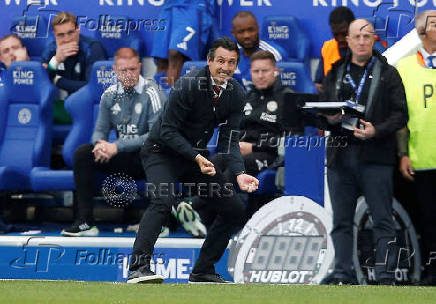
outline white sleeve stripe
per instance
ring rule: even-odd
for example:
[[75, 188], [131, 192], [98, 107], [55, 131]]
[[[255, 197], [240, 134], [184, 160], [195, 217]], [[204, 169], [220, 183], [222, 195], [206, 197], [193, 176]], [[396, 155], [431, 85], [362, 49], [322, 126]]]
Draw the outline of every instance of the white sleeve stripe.
[[162, 106], [158, 91], [157, 90], [155, 87], [152, 87], [152, 90], [154, 93], [156, 101], [156, 111], [160, 110]]
[[152, 90], [147, 90], [147, 94], [149, 95], [151, 103], [153, 109], [153, 113], [156, 113], [156, 103], [155, 98], [153, 92], [150, 91]]
[[277, 61], [281, 60], [282, 58], [281, 54], [272, 46], [264, 41], [260, 41], [260, 43], [259, 47], [269, 51], [272, 53]]
[[282, 56], [281, 55], [276, 49], [269, 45], [265, 45], [263, 46], [264, 50], [267, 50], [271, 52], [274, 56], [276, 60], [276, 61], [280, 61], [282, 60]]
[[154, 98], [151, 92], [149, 91], [151, 90], [147, 90], [146, 93], [148, 96], [149, 96], [151, 105], [152, 105], [153, 111], [154, 112], [156, 111], [155, 108], [154, 102], [155, 104]]
[[153, 108], [153, 112], [155, 113], [159, 110], [161, 106], [160, 104], [160, 100], [158, 94], [155, 89], [155, 88], [152, 87], [146, 90], [147, 94], [150, 96], [151, 103]]
[[282, 57], [280, 53], [275, 48], [264, 41], [260, 41], [259, 47], [262, 49], [269, 51], [273, 54], [277, 62], [282, 60]]

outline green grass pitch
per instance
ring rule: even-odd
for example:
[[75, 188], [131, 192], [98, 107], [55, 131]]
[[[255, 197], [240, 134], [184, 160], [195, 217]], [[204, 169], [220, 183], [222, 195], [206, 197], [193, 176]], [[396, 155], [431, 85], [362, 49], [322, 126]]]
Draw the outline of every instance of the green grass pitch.
[[254, 285], [204, 285], [170, 284], [153, 285], [139, 284], [133, 285], [122, 283], [91, 282], [55, 281], [37, 281], [18, 280], [14, 281], [0, 281], [0, 303], [52, 303], [56, 304], [69, 303], [95, 303], [116, 304], [133, 303], [170, 304], [174, 303], [181, 304], [223, 304], [227, 303], [248, 304], [284, 303], [313, 304], [321, 303], [326, 304], [358, 304], [362, 303], [381, 304], [387, 303], [428, 304], [436, 303], [436, 287], [430, 287], [350, 286]]

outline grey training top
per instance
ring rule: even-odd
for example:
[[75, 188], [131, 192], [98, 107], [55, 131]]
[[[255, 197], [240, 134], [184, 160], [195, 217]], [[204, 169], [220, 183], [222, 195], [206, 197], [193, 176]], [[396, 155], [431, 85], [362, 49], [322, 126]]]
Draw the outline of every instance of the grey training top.
[[166, 100], [165, 94], [157, 88], [153, 81], [147, 81], [141, 75], [138, 82], [134, 88], [126, 89], [119, 83], [111, 86], [103, 93], [101, 98], [99, 112], [92, 139], [93, 145], [99, 140], [108, 140], [109, 134], [111, 130], [115, 130], [117, 134], [117, 140], [114, 142], [117, 146], [119, 152], [131, 152], [138, 151], [148, 136], [148, 133], [162, 109], [163, 104]]

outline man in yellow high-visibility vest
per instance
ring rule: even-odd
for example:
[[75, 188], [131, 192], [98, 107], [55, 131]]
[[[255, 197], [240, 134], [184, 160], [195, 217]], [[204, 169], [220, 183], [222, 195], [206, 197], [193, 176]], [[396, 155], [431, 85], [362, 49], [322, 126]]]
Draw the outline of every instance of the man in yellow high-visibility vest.
[[423, 263], [426, 267], [427, 273], [426, 284], [436, 285], [436, 154], [436, 25], [436, 10], [428, 10], [420, 13], [416, 19], [416, 29], [422, 42], [422, 47], [414, 54], [400, 60], [396, 66], [402, 78], [406, 92], [409, 115], [408, 127], [398, 132], [398, 148], [400, 160], [399, 170], [405, 178], [415, 182], [418, 195], [417, 200], [419, 204], [420, 216], [420, 221], [422, 225], [423, 255]]

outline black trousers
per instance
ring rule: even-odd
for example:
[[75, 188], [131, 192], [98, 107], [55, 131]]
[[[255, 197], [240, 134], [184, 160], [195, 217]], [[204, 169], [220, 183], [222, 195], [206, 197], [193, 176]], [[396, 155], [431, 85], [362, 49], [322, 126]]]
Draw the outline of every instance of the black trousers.
[[[260, 172], [265, 169], [273, 163], [277, 157], [277, 154], [268, 152], [254, 152], [243, 156], [246, 172], [249, 175], [255, 176]], [[198, 196], [192, 198], [192, 206], [199, 214], [203, 222], [206, 226], [210, 226], [213, 222], [216, 216], [216, 215], [204, 199]], [[260, 196], [252, 193], [247, 194], [243, 193], [242, 195], [248, 196], [245, 219], [246, 222], [262, 205], [271, 200], [271, 196]], [[226, 165], [222, 156], [222, 154], [218, 153], [212, 156], [211, 160], [215, 165], [215, 166], [221, 170], [228, 179], [235, 183], [236, 183]]]
[[432, 275], [436, 277], [436, 209], [436, 170], [428, 170], [424, 171], [415, 171], [415, 181], [417, 192], [417, 196], [419, 211], [419, 218], [421, 223], [422, 243], [423, 252], [422, 257], [423, 264]]
[[353, 235], [353, 225], [357, 200], [359, 196], [363, 194], [372, 216], [373, 224], [373, 242], [376, 249], [375, 258], [375, 271], [377, 280], [387, 278], [392, 280], [396, 264], [397, 249], [395, 245], [395, 235], [392, 211], [393, 187], [393, 166], [360, 163], [359, 158], [359, 153], [357, 146], [349, 146], [341, 155], [334, 167], [328, 169], [327, 175], [333, 213], [333, 227], [331, 234], [335, 250], [335, 266], [334, 273], [337, 278], [346, 279], [352, 279]]
[[179, 182], [190, 186], [191, 192], [206, 197], [208, 202], [217, 213], [217, 217], [209, 230], [200, 252], [199, 257], [192, 271], [194, 273], [215, 273], [214, 264], [219, 261], [227, 246], [230, 238], [241, 226], [244, 213], [244, 205], [235, 194], [233, 184], [226, 179], [219, 169], [214, 177], [202, 174], [197, 164], [193, 161], [188, 160], [177, 154], [165, 152], [154, 152], [144, 146], [141, 156], [147, 177], [146, 194], [150, 200], [150, 204], [141, 219], [138, 233], [133, 247], [132, 258], [129, 268], [132, 271], [142, 268], [149, 268], [151, 257], [153, 253], [155, 243], [161, 230], [162, 225], [166, 222], [171, 210], [172, 205], [176, 199], [177, 195], [172, 189], [179, 187], [174, 185]]
[[76, 204], [77, 218], [92, 224], [93, 221], [92, 210], [92, 200], [95, 193], [95, 180], [96, 172], [98, 171], [110, 174], [119, 173], [123, 173], [134, 179], [143, 179], [145, 176], [141, 163], [139, 152], [120, 152], [118, 153], [106, 163], [94, 162], [94, 155], [92, 151], [94, 147], [92, 144], [86, 144], [77, 148], [74, 154], [74, 164], [73, 168], [77, 199], [75, 200]]

